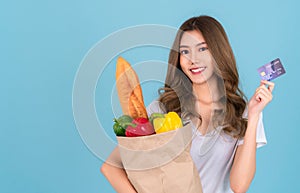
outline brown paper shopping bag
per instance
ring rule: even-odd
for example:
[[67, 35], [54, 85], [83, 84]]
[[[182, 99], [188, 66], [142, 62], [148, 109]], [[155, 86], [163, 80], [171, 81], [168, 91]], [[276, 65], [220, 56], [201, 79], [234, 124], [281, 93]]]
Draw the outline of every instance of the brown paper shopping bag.
[[202, 188], [199, 175], [190, 155], [190, 150], [192, 135], [191, 123], [182, 128], [164, 133], [140, 137], [117, 137], [122, 162], [130, 181], [138, 193], [172, 193], [176, 192], [187, 193], [202, 193]]

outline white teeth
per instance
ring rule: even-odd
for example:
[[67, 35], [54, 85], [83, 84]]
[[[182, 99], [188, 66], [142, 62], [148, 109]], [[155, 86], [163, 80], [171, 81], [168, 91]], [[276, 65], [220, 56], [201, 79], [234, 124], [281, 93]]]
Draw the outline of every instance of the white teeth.
[[202, 67], [195, 69], [191, 69], [192, 72], [197, 73], [204, 70], [206, 67]]

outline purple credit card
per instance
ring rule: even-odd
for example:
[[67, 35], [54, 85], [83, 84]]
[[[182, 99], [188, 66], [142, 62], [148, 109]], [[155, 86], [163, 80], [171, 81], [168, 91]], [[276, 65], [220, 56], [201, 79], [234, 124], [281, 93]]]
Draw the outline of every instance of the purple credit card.
[[270, 81], [284, 74], [285, 74], [285, 70], [279, 58], [278, 58], [274, 60], [257, 69], [258, 72], [260, 76], [261, 80], [266, 80]]

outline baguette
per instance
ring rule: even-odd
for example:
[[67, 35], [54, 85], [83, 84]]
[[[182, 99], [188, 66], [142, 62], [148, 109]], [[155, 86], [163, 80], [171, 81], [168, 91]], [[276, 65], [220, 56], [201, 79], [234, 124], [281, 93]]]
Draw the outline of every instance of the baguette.
[[148, 118], [143, 98], [142, 91], [138, 77], [136, 73], [131, 66], [124, 58], [120, 57], [119, 57], [117, 61], [116, 70], [116, 83], [119, 99], [123, 113], [123, 114], [128, 115], [135, 119], [135, 118], [140, 117]]

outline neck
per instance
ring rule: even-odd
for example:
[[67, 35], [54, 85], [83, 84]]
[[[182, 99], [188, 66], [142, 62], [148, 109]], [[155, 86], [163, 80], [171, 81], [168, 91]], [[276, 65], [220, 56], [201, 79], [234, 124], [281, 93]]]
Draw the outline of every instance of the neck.
[[197, 99], [200, 103], [207, 104], [211, 104], [217, 102], [224, 94], [224, 89], [223, 85], [217, 77], [216, 75], [213, 75], [210, 79], [203, 83], [199, 84], [193, 84], [193, 90], [195, 94]]

